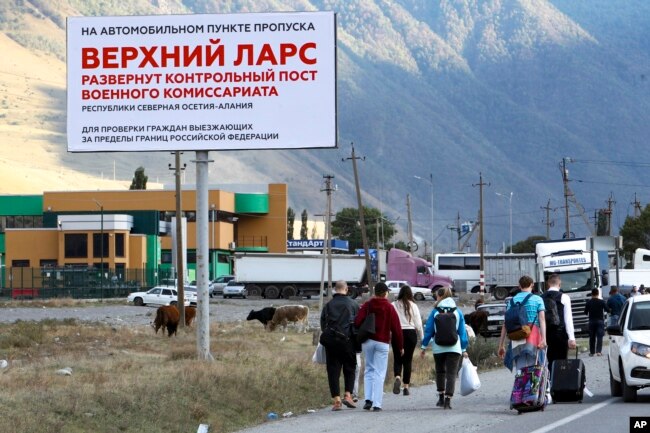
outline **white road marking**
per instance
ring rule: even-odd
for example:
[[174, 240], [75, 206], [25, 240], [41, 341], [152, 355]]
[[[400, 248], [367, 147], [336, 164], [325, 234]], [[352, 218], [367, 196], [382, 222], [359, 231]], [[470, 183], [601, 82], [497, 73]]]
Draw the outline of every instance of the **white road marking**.
[[619, 398], [611, 398], [591, 407], [559, 420], [542, 428], [535, 430], [529, 433], [544, 433], [549, 432], [559, 427], [569, 423], [588, 414], [598, 410], [603, 407], [612, 403]]

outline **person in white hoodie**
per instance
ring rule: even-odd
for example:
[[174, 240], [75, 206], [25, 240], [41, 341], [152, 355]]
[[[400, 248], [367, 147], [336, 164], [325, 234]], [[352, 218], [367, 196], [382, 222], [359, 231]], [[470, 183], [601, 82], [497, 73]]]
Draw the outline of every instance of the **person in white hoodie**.
[[397, 350], [393, 350], [393, 354], [394, 362], [393, 367], [395, 379], [393, 387], [393, 394], [400, 394], [400, 389], [403, 385], [403, 395], [406, 396], [410, 395], [409, 387], [411, 375], [413, 354], [416, 348], [417, 342], [422, 340], [423, 334], [422, 320], [419, 309], [414, 300], [412, 290], [409, 285], [403, 285], [400, 289], [397, 300], [392, 303], [396, 310], [399, 317], [403, 335], [403, 345], [404, 353], [402, 354]]

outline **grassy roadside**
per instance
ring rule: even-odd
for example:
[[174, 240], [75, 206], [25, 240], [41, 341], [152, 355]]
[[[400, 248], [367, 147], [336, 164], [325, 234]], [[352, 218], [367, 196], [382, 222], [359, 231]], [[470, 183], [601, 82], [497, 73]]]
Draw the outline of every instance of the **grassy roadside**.
[[125, 298], [88, 299], [58, 298], [52, 298], [48, 299], [22, 300], [0, 300], [0, 308], [54, 308], [77, 307], [91, 307], [99, 305], [125, 305]]
[[[268, 412], [300, 414], [309, 409], [317, 409], [330, 404], [325, 369], [310, 362], [313, 350], [311, 334], [265, 332], [256, 321], [211, 326], [211, 348], [215, 362], [196, 361], [196, 337], [193, 329], [180, 331], [177, 337], [170, 338], [155, 334], [149, 326], [115, 328], [102, 324], [81, 323], [74, 320], [47, 320], [39, 322], [22, 322], [0, 325], [0, 359], [9, 360], [9, 367], [0, 371], [0, 424], [5, 433], [150, 432], [193, 432], [202, 423], [209, 424], [212, 432], [229, 432], [264, 422]], [[426, 359], [414, 358], [413, 386], [429, 384], [433, 376], [433, 361], [429, 352]], [[492, 346], [490, 340], [482, 344], [479, 339], [474, 349], [488, 356]], [[66, 367], [72, 368], [72, 376], [57, 376], [56, 371]], [[392, 384], [392, 355], [386, 381], [388, 391]]]

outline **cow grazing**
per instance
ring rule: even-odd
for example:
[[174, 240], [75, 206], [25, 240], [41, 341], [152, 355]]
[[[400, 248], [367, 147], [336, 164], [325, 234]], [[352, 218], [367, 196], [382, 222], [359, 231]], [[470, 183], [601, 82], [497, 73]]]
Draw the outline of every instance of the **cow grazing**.
[[158, 308], [156, 313], [156, 317], [152, 325], [157, 333], [161, 327], [166, 327], [169, 338], [172, 334], [176, 334], [180, 316], [179, 312], [176, 306], [171, 305], [169, 306], [162, 306]]
[[484, 310], [479, 310], [470, 313], [464, 316], [466, 324], [469, 324], [477, 336], [478, 335], [487, 332], [488, 318], [488, 312]]
[[308, 317], [309, 311], [308, 307], [300, 305], [288, 305], [277, 307], [272, 319], [268, 324], [268, 330], [273, 332], [278, 325], [282, 325], [285, 332], [286, 332], [288, 323], [292, 322], [302, 327], [303, 332], [307, 333], [308, 323]]
[[185, 325], [189, 327], [192, 323], [196, 316], [196, 307], [190, 306], [184, 308], [185, 312]]
[[266, 329], [268, 323], [272, 320], [277, 308], [272, 307], [265, 307], [258, 311], [252, 310], [249, 313], [246, 320], [250, 321], [251, 320], [257, 320], [261, 322]]

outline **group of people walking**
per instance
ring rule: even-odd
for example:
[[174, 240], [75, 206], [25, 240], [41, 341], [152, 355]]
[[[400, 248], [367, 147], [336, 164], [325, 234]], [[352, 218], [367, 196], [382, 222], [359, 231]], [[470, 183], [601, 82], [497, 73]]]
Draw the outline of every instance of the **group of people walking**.
[[[379, 281], [374, 288], [374, 296], [359, 307], [357, 302], [347, 296], [347, 284], [343, 281], [338, 281], [335, 286], [333, 299], [325, 305], [321, 313], [320, 323], [322, 332], [320, 342], [325, 347], [328, 382], [333, 403], [332, 410], [337, 411], [343, 407], [356, 408], [355, 390], [355, 371], [358, 367], [358, 353], [362, 352], [365, 358], [364, 385], [365, 401], [362, 409], [375, 412], [382, 411], [384, 385], [388, 365], [389, 347], [393, 349], [394, 394], [410, 395], [410, 388], [413, 356], [419, 340], [422, 358], [431, 342], [435, 365], [437, 389], [439, 396], [437, 406], [450, 409], [461, 356], [467, 356], [468, 339], [463, 316], [453, 300], [450, 288], [441, 288], [435, 293], [436, 299], [435, 306], [429, 317], [424, 331], [422, 324], [422, 319], [410, 286], [402, 286], [396, 300], [392, 304], [388, 299], [389, 290], [385, 283]], [[367, 340], [360, 344], [355, 336], [356, 331], [370, 315], [374, 316], [374, 331]], [[339, 378], [343, 372], [344, 392], [341, 398]]]

